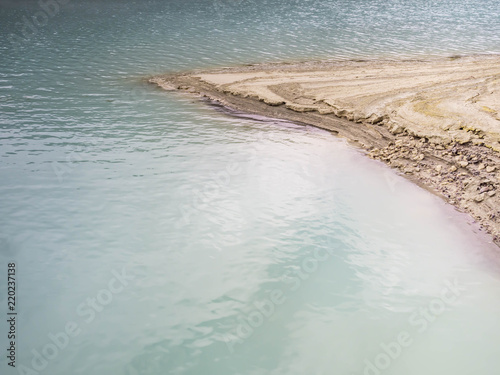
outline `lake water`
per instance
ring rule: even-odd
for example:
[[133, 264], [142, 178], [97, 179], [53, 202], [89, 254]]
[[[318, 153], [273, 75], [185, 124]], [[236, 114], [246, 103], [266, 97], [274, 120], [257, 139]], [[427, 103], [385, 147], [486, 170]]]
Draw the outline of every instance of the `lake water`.
[[[7, 263], [16, 262], [16, 369], [9, 367], [5, 354], [0, 357], [1, 374], [171, 374], [208, 375], [313, 374], [496, 375], [500, 366], [500, 279], [497, 250], [464, 215], [327, 132], [279, 121], [233, 115], [190, 96], [162, 91], [144, 83], [143, 78], [155, 73], [248, 63], [316, 58], [406, 58], [500, 52], [500, 9], [496, 1], [328, 1], [324, 0], [90, 1], [2, 1], [0, 7], [0, 248], [2, 290], [7, 291]], [[7, 296], [2, 292], [1, 346], [8, 349]]]

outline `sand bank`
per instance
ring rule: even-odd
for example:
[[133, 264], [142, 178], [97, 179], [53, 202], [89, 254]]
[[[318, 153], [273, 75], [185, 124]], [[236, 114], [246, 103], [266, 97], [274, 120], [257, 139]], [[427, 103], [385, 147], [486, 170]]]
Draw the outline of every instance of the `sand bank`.
[[470, 213], [494, 238], [496, 243], [500, 245], [500, 197], [497, 193], [500, 182], [500, 56], [479, 56], [407, 61], [378, 61], [307, 62], [292, 64], [267, 64], [156, 76], [149, 81], [165, 89], [186, 90], [220, 102], [224, 105], [243, 111], [305, 123], [329, 130], [353, 142], [366, 151], [370, 157], [383, 161], [420, 185], [436, 193], [461, 210]]

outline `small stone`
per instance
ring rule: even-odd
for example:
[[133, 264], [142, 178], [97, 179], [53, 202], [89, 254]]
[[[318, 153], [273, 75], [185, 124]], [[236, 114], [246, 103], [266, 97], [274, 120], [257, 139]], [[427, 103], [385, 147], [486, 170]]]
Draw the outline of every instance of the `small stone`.
[[441, 173], [442, 169], [442, 165], [437, 165], [436, 164], [435, 169], [438, 173]]
[[494, 166], [487, 166], [486, 168], [486, 172], [491, 173], [495, 171], [496, 169], [496, 167]]
[[478, 203], [483, 201], [484, 199], [484, 194], [481, 194], [477, 195], [475, 198], [474, 196], [474, 201]]
[[449, 169], [449, 172], [453, 172], [457, 171], [457, 167], [453, 165], [453, 167], [452, 165]]
[[478, 169], [481, 170], [485, 168], [485, 164], [484, 163], [480, 163], [482, 164], [479, 164]]
[[401, 140], [397, 140], [396, 139], [395, 144], [397, 147], [401, 147], [403, 145], [403, 141]]
[[424, 154], [420, 154], [419, 156], [418, 154], [417, 160], [421, 161], [425, 158]]
[[395, 135], [402, 133], [403, 133], [404, 129], [404, 128], [396, 124], [390, 129], [390, 132]]
[[468, 166], [468, 162], [466, 161], [459, 161], [458, 164], [460, 167], [466, 167]]
[[381, 123], [384, 119], [384, 117], [380, 115], [377, 115], [373, 114], [370, 118], [370, 122], [373, 124], [377, 124]]
[[421, 170], [421, 169], [417, 167], [416, 169], [415, 167], [415, 172], [420, 172]]
[[489, 195], [487, 196], [493, 197], [496, 193], [496, 191], [492, 190], [487, 193]]

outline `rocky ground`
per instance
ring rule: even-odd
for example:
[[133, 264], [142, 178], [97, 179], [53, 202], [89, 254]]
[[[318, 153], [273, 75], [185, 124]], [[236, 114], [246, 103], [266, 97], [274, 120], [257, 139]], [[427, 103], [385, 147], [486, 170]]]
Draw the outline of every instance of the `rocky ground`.
[[500, 183], [500, 172], [497, 167], [500, 163], [500, 154], [482, 146], [454, 143], [443, 146], [430, 143], [425, 139], [402, 134], [396, 136], [394, 141], [382, 148], [372, 148], [368, 151], [370, 157], [381, 160], [409, 177], [423, 187], [429, 188], [462, 211], [470, 213], [493, 236], [496, 243], [500, 244], [499, 230], [500, 216], [500, 197], [497, 193]]

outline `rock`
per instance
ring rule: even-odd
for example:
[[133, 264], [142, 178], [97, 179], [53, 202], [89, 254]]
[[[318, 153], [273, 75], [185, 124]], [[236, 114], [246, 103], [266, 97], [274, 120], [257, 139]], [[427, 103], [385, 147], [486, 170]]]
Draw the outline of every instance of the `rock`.
[[478, 203], [483, 201], [484, 199], [484, 194], [480, 194], [474, 197], [474, 201]]
[[401, 140], [396, 140], [395, 142], [395, 146], [400, 147], [403, 145], [403, 141]]
[[437, 165], [436, 164], [435, 169], [438, 173], [441, 173], [442, 169], [442, 165]]
[[381, 123], [384, 119], [385, 118], [381, 115], [372, 114], [369, 119], [369, 122], [373, 124], [377, 124]]
[[417, 160], [421, 161], [424, 160], [425, 157], [424, 154], [420, 154], [419, 156], [418, 154]]
[[487, 166], [486, 168], [486, 172], [491, 173], [495, 171], [496, 169], [496, 167], [494, 166]]
[[336, 112], [331, 108], [319, 108], [318, 111], [320, 114], [324, 115], [334, 113]]
[[[287, 103], [286, 104], [286, 108], [290, 109], [297, 112], [310, 112], [316, 110], [316, 107], [312, 106], [296, 104], [297, 103]], [[273, 98], [267, 98], [267, 97], [263, 99], [264, 103], [274, 106], [278, 106], [286, 103], [281, 99], [278, 96], [277, 98], [271, 97]], [[352, 118], [348, 120], [352, 120]]]
[[353, 121], [358, 123], [363, 122], [361, 121], [365, 119], [365, 117], [363, 115], [357, 112], [354, 112], [353, 115]]
[[404, 128], [397, 124], [395, 124], [390, 130], [391, 133], [395, 135], [403, 133], [404, 129]]
[[459, 161], [458, 164], [460, 167], [467, 167], [469, 163], [466, 161]]
[[472, 137], [470, 133], [466, 132], [467, 133], [461, 132], [454, 134], [455, 141], [460, 144], [465, 144], [469, 142], [470, 142]]
[[489, 191], [488, 194], [487, 192], [488, 196], [492, 197], [497, 193], [493, 190]]
[[481, 170], [485, 168], [485, 164], [484, 163], [480, 163], [482, 164], [479, 164], [478, 169]]
[[457, 171], [457, 167], [453, 165], [453, 167], [452, 165], [449, 169], [449, 172], [453, 172]]

